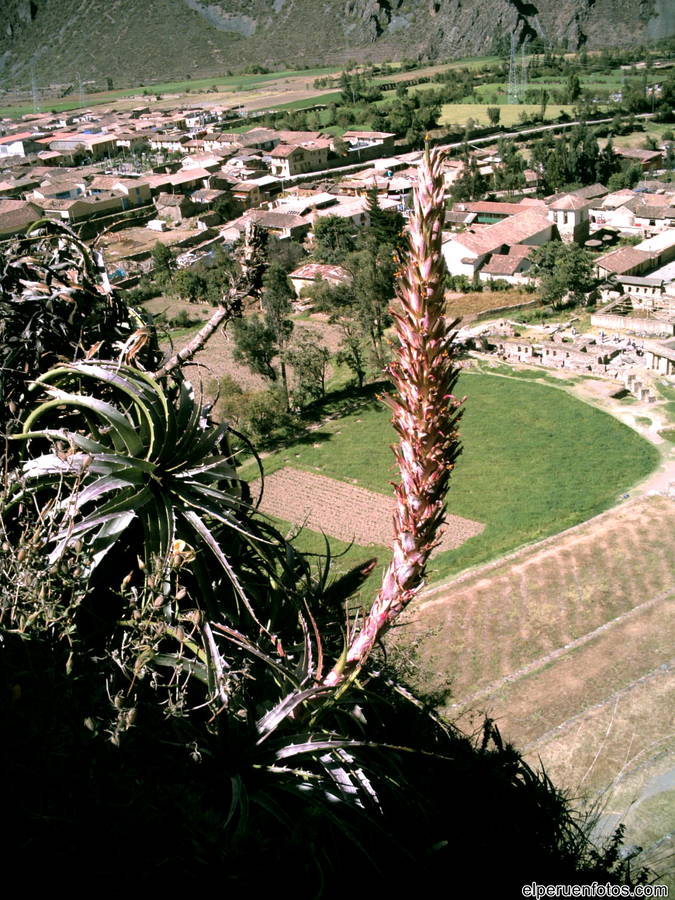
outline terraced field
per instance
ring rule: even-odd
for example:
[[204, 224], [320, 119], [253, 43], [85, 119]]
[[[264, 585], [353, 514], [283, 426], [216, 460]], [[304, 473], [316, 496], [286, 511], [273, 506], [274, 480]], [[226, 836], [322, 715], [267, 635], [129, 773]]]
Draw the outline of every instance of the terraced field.
[[630, 502], [504, 560], [427, 592], [408, 614], [406, 627], [398, 630], [395, 642], [416, 660], [418, 685], [427, 692], [445, 693], [442, 712], [469, 731], [486, 713], [496, 719], [504, 737], [529, 754], [534, 764], [541, 760], [556, 784], [565, 787], [576, 797], [604, 798], [606, 823], [615, 824], [618, 816], [626, 820], [628, 840], [650, 847], [646, 859], [663, 872], [667, 855], [674, 849], [672, 833], [675, 822], [675, 737], [672, 730], [675, 705], [675, 502], [660, 495]]

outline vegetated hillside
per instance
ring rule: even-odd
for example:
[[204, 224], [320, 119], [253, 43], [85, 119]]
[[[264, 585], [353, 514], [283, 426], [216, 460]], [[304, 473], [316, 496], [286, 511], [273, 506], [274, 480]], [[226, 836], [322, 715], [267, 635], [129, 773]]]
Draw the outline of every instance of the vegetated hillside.
[[249, 64], [296, 66], [359, 59], [457, 57], [488, 53], [502, 36], [535, 37], [558, 44], [566, 42], [570, 49], [639, 43], [675, 34], [675, 7], [667, 0], [421, 0], [86, 0], [4, 0], [0, 37], [0, 84], [26, 86], [33, 76], [40, 82], [67, 83], [76, 77], [124, 85], [168, 77], [217, 74]]

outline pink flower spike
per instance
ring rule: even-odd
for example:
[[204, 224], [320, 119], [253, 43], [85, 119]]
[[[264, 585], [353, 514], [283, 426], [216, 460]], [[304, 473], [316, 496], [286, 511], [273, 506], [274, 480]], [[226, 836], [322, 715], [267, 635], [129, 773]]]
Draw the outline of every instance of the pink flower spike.
[[398, 309], [392, 309], [397, 338], [396, 356], [388, 370], [394, 389], [393, 395], [383, 398], [392, 411], [392, 422], [400, 441], [393, 449], [399, 467], [400, 483], [395, 486], [396, 504], [393, 519], [393, 557], [383, 576], [382, 585], [361, 629], [353, 638], [344, 657], [327, 676], [325, 685], [336, 685], [362, 667], [376, 643], [409, 603], [423, 583], [430, 551], [438, 544], [439, 531], [444, 521], [444, 504], [451, 472], [461, 449], [457, 429], [463, 401], [452, 394], [461, 370], [456, 363], [454, 337], [458, 320], [448, 323], [444, 314], [444, 264], [441, 248], [444, 213], [444, 185], [441, 167], [442, 154], [427, 147], [414, 200], [414, 211], [410, 218], [407, 255], [397, 284]]

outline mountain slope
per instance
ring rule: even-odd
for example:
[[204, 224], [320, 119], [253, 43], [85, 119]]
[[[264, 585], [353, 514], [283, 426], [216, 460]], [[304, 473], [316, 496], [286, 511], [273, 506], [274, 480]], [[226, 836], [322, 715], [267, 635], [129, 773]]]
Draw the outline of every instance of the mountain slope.
[[675, 34], [675, 6], [667, 0], [413, 0], [3, 0], [4, 15], [0, 30], [0, 85], [30, 84], [33, 71], [40, 82], [69, 82], [78, 74], [83, 80], [112, 78], [117, 86], [160, 78], [218, 74], [249, 63], [298, 65], [413, 56], [428, 58], [474, 55], [487, 52], [499, 35], [539, 36], [546, 41], [567, 42], [570, 49], [638, 43]]

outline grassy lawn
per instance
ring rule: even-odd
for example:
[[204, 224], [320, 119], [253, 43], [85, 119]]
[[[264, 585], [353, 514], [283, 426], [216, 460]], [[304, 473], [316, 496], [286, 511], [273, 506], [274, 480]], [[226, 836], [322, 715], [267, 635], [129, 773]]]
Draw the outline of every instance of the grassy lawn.
[[[585, 520], [613, 504], [619, 495], [656, 467], [658, 452], [630, 429], [604, 413], [548, 385], [484, 374], [464, 373], [460, 380], [458, 394], [467, 396], [466, 411], [460, 427], [464, 449], [452, 479], [448, 506], [449, 512], [485, 523], [485, 531], [456, 550], [437, 555], [432, 578], [444, 577]], [[276, 451], [264, 459], [267, 474], [289, 465], [353, 483], [386, 494], [394, 477], [393, 457], [389, 449], [394, 437], [387, 410], [375, 399], [358, 412], [325, 424], [307, 441]], [[244, 467], [243, 477], [253, 475]]]
[[[456, 124], [465, 125], [468, 119], [471, 118], [480, 125], [490, 124], [487, 113], [488, 106], [481, 104], [443, 104], [439, 124], [444, 125]], [[540, 104], [501, 104], [500, 109], [500, 124], [508, 126], [519, 124], [519, 117], [522, 112], [529, 114], [540, 111]], [[547, 106], [545, 116], [547, 120], [557, 118], [561, 112], [565, 112], [571, 116], [573, 112], [574, 107], [570, 105], [562, 105], [552, 104]]]
[[[370, 606], [380, 585], [383, 571], [389, 560], [389, 553], [386, 548], [377, 546], [366, 548], [352, 543], [348, 544], [333, 537], [329, 539], [330, 553], [330, 583], [362, 563], [377, 556], [378, 564], [359, 590], [350, 601], [350, 606], [357, 609], [359, 605]], [[269, 515], [269, 520], [304, 554], [310, 557], [310, 565], [318, 577], [326, 561], [327, 545], [323, 535], [305, 528], [300, 530], [293, 524]]]

